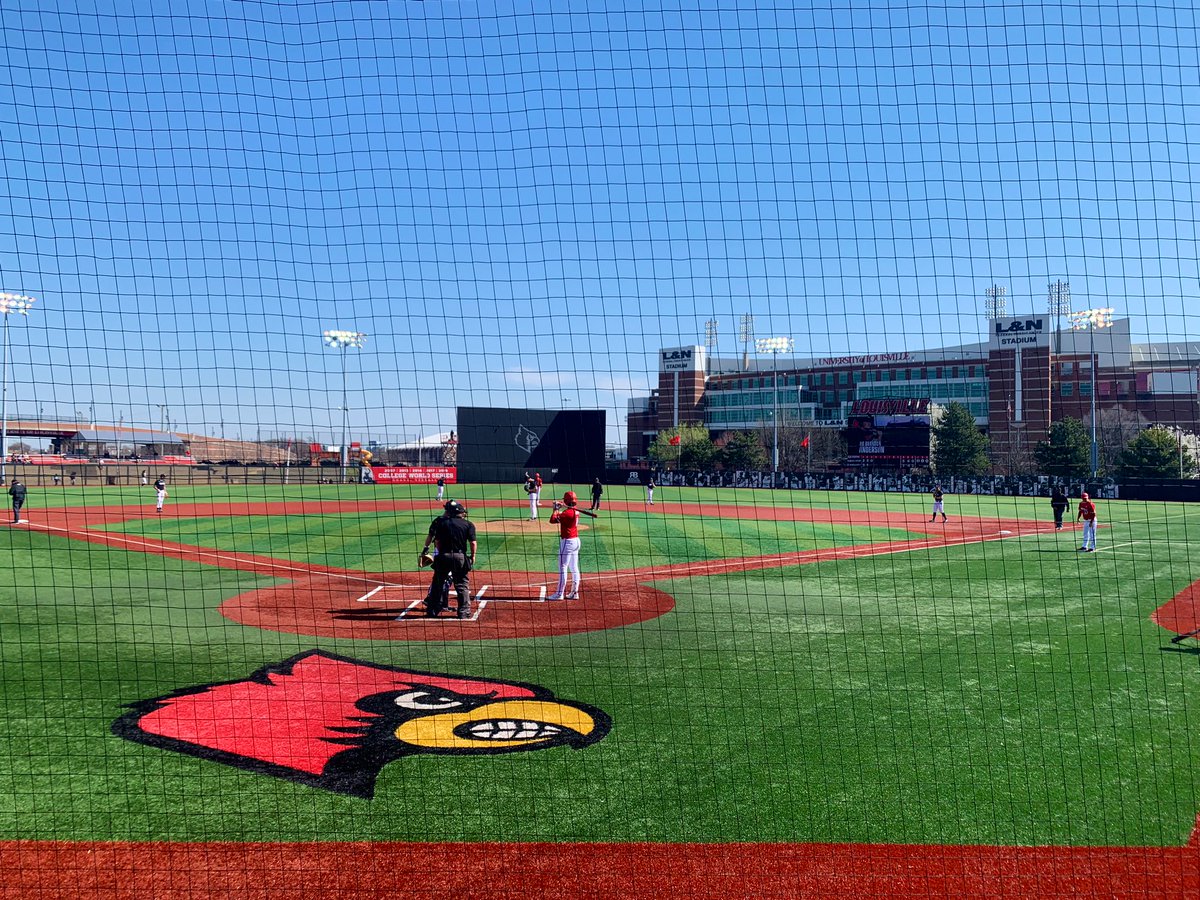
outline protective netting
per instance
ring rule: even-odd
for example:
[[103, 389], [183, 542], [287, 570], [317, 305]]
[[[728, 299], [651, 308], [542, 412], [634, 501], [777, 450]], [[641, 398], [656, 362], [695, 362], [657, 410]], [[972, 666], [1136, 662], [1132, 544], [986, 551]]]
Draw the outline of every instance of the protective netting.
[[307, 896], [380, 891], [466, 895], [907, 893], [1199, 891], [1200, 754], [1188, 713], [1197, 673], [1200, 413], [1196, 196], [1200, 55], [1195, 4], [631, 2], [200, 2], [88, 4], [0, 0], [0, 311], [3, 339], [0, 479], [13, 505], [0, 572], [0, 855], [13, 896], [66, 893], [214, 896], [302, 887]]

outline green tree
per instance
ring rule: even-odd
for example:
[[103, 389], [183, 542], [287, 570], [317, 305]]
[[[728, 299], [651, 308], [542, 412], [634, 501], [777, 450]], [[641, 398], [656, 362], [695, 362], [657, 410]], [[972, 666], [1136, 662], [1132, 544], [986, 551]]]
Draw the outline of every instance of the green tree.
[[935, 473], [941, 476], [973, 476], [986, 474], [990, 466], [987, 454], [989, 442], [987, 437], [979, 431], [973, 415], [965, 405], [953, 401], [945, 409], [932, 428], [933, 442], [931, 461]]
[[[656, 467], [663, 469], [704, 470], [713, 467], [719, 452], [704, 426], [697, 424], [683, 424], [678, 427], [661, 431], [657, 434], [648, 451], [649, 458]], [[670, 442], [675, 436], [680, 439], [676, 445]]]
[[1118, 457], [1117, 472], [1118, 477], [1151, 478], [1179, 478], [1182, 469], [1183, 477], [1192, 477], [1196, 472], [1196, 464], [1190, 452], [1181, 446], [1177, 434], [1166, 428], [1155, 426], [1140, 432], [1125, 448]]
[[736, 431], [726, 434], [719, 459], [726, 469], [751, 471], [758, 470], [765, 470], [770, 467], [770, 461], [767, 453], [757, 435], [743, 431]]
[[1033, 453], [1039, 472], [1045, 475], [1073, 479], [1086, 478], [1090, 473], [1090, 436], [1080, 420], [1071, 417], [1052, 424], [1047, 441], [1039, 441]]

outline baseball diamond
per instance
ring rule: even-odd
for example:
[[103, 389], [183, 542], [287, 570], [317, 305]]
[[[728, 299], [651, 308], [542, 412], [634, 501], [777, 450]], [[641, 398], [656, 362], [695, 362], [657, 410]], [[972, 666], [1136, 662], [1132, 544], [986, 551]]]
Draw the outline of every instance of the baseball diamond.
[[[1138, 551], [1164, 520], [1182, 532], [1192, 515], [1186, 506], [1107, 502], [1100, 553], [1075, 554], [1075, 538], [1022, 498], [958, 497], [951, 521], [929, 523], [925, 496], [676, 489], [649, 509], [639, 487], [611, 488], [585, 545], [581, 598], [553, 604], [555, 529], [506, 528], [525, 516], [525, 504], [501, 486], [459, 486], [459, 496], [482, 524], [471, 620], [428, 619], [419, 614], [429, 575], [414, 556], [436, 503], [410, 486], [378, 487], [367, 498], [337, 486], [178, 488], [161, 515], [111, 489], [75, 494], [5, 534], [11, 547], [31, 559], [70, 559], [71, 583], [23, 578], [7, 605], [14, 631], [6, 652], [7, 713], [31, 739], [49, 724], [68, 740], [4, 758], [11, 777], [31, 786], [5, 799], [8, 842], [0, 845], [25, 885], [89, 846], [104, 859], [80, 885], [99, 896], [129, 853], [195, 869], [181, 845], [203, 847], [241, 873], [262, 872], [258, 858], [221, 841], [265, 841], [285, 861], [298, 840], [331, 866], [361, 865], [357, 841], [419, 841], [434, 820], [446, 840], [551, 841], [550, 857], [581, 862], [594, 852], [633, 872], [671, 844], [674, 862], [634, 879], [680, 897], [722, 882], [723, 845], [747, 843], [804, 889], [830, 889], [837, 879], [815, 874], [847, 853], [877, 860], [881, 870], [963, 886], [978, 878], [1077, 878], [1103, 889], [1134, 871], [1182, 888], [1198, 876], [1200, 784], [1190, 745], [1176, 738], [1188, 712], [1169, 698], [1195, 680], [1195, 648], [1169, 639], [1200, 627], [1200, 569], [1182, 543], [1151, 558]], [[338, 755], [313, 757], [311, 697], [266, 751], [238, 737], [237, 705], [212, 725], [142, 717], [177, 697], [236, 696], [237, 684], [279, 683], [288, 661], [318, 652], [343, 661], [349, 704], [369, 720], [406, 690], [436, 717], [393, 726], [405, 744], [378, 729], [340, 731]], [[454, 717], [468, 685], [492, 682], [526, 694], [478, 720]], [[472, 851], [465, 868], [430, 876], [446, 889], [486, 873], [524, 844], [503, 842]], [[46, 652], [36, 637], [50, 620], [76, 634], [84, 656], [72, 662]], [[85, 587], [95, 599], [91, 619], [70, 612], [69, 597]], [[279, 743], [303, 721], [310, 745]], [[415, 876], [403, 865], [377, 876], [386, 884]], [[599, 720], [603, 731], [558, 747], [555, 735], [588, 734]], [[92, 824], [119, 821], [124, 844]], [[267, 716], [277, 695], [270, 689], [253, 701]], [[430, 858], [456, 853], [454, 843], [427, 845]], [[627, 815], [601, 814], [619, 796]], [[171, 816], [178, 804], [212, 815]], [[948, 858], [974, 874], [947, 874]]]

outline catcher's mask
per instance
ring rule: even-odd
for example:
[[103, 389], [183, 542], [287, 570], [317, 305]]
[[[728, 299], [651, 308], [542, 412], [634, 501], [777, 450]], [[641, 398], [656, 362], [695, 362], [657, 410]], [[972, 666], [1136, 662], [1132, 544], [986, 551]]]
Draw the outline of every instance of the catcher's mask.
[[453, 499], [444, 504], [444, 509], [447, 514], [451, 516], [465, 516], [468, 509]]
[[563, 502], [569, 506], [574, 506], [577, 502], [577, 496], [575, 492], [571, 491], [567, 491], [563, 496]]

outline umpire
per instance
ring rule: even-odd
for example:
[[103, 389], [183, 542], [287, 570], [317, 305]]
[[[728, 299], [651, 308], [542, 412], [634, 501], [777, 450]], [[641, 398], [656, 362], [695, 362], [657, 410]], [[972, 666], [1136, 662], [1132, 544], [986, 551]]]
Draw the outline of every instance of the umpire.
[[[423, 552], [427, 552], [431, 540], [435, 541], [438, 552], [433, 563], [433, 584], [440, 586], [448, 579], [453, 582], [457, 595], [457, 619], [468, 619], [471, 615], [471, 605], [469, 589], [469, 573], [473, 567], [477, 548], [476, 528], [466, 517], [467, 509], [456, 501], [451, 500], [444, 504], [445, 515], [433, 521]], [[432, 589], [426, 601], [426, 617], [437, 617], [448, 604], [448, 592]]]

